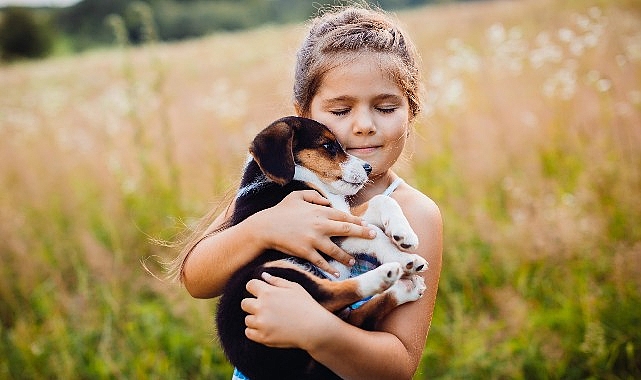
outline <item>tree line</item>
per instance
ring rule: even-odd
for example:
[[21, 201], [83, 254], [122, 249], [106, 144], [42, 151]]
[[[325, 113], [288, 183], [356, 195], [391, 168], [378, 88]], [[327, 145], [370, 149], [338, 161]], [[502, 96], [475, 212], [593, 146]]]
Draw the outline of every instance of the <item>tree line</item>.
[[[117, 34], [113, 29], [114, 16], [123, 30], [128, 43], [137, 44], [145, 41], [144, 29], [153, 26], [155, 32], [153, 37], [161, 41], [182, 40], [220, 31], [233, 31], [251, 28], [270, 23], [276, 24], [300, 22], [315, 14], [319, 8], [335, 5], [341, 1], [331, 0], [301, 1], [297, 0], [148, 0], [144, 1], [116, 0], [84, 0], [72, 6], [64, 8], [34, 8], [14, 7], [0, 8], [0, 57], [4, 60], [45, 57], [53, 52], [72, 53], [115, 43]], [[395, 10], [449, 0], [380, 0], [367, 2], [388, 10]]]

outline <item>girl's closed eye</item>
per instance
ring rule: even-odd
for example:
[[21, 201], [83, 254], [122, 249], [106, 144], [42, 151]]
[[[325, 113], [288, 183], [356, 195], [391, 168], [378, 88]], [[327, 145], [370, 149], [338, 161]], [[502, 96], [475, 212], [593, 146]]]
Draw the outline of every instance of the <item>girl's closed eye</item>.
[[346, 108], [342, 108], [344, 109], [338, 109], [330, 110], [330, 113], [337, 116], [342, 116], [347, 115], [350, 111], [352, 109]]
[[397, 106], [380, 106], [375, 109], [384, 114], [390, 114], [395, 112], [399, 107]]

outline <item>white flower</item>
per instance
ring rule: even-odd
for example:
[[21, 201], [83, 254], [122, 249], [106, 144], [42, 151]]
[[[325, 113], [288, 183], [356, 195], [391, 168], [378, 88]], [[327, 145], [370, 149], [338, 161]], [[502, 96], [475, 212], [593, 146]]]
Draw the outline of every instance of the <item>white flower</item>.
[[499, 23], [495, 23], [487, 30], [486, 34], [488, 39], [490, 43], [494, 45], [498, 45], [502, 43], [506, 38], [506, 34], [505, 29], [503, 25]]
[[633, 90], [628, 93], [628, 99], [629, 97], [631, 103], [638, 106], [639, 105], [641, 105], [641, 90]]
[[570, 100], [574, 95], [576, 91], [577, 79], [576, 66], [576, 61], [568, 60], [564, 66], [551, 77], [546, 80], [543, 85], [543, 91], [544, 95], [551, 98], [553, 97], [557, 97], [563, 100]]
[[568, 43], [572, 41], [575, 37], [575, 35], [574, 31], [568, 28], [561, 28], [558, 33], [559, 39], [564, 42]]
[[473, 73], [478, 71], [480, 66], [480, 59], [473, 49], [466, 45], [459, 39], [451, 39], [447, 41], [448, 48], [454, 53], [448, 57], [448, 67], [456, 71], [468, 72]]
[[596, 20], [601, 18], [602, 14], [602, 12], [600, 8], [596, 7], [592, 7], [588, 10], [588, 14], [591, 18]]
[[606, 92], [611, 89], [612, 85], [612, 84], [611, 80], [604, 78], [600, 78], [596, 83], [596, 87], [599, 92]]

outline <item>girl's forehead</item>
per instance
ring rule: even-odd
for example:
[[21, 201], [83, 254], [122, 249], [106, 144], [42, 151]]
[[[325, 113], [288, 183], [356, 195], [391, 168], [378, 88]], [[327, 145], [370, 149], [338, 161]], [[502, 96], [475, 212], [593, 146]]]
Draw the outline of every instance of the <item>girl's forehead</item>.
[[356, 91], [379, 92], [403, 94], [405, 93], [397, 81], [398, 73], [395, 63], [384, 54], [372, 53], [367, 53], [363, 54], [351, 54], [336, 61], [324, 74], [320, 83], [319, 92], [350, 91]]

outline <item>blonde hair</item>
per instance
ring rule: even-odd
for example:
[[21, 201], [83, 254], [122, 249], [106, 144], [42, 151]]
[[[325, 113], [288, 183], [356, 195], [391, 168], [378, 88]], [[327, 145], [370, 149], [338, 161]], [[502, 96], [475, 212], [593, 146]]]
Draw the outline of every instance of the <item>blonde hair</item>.
[[381, 58], [389, 57], [392, 63], [390, 73], [400, 88], [404, 91], [409, 103], [410, 120], [420, 113], [420, 81], [419, 58], [415, 47], [406, 34], [389, 15], [382, 11], [366, 8], [362, 6], [349, 6], [327, 12], [313, 19], [307, 35], [298, 51], [295, 70], [293, 96], [294, 103], [302, 115], [308, 115], [312, 100], [321, 84], [325, 73], [340, 63], [341, 58], [352, 57], [356, 54], [366, 52], [381, 53]]

